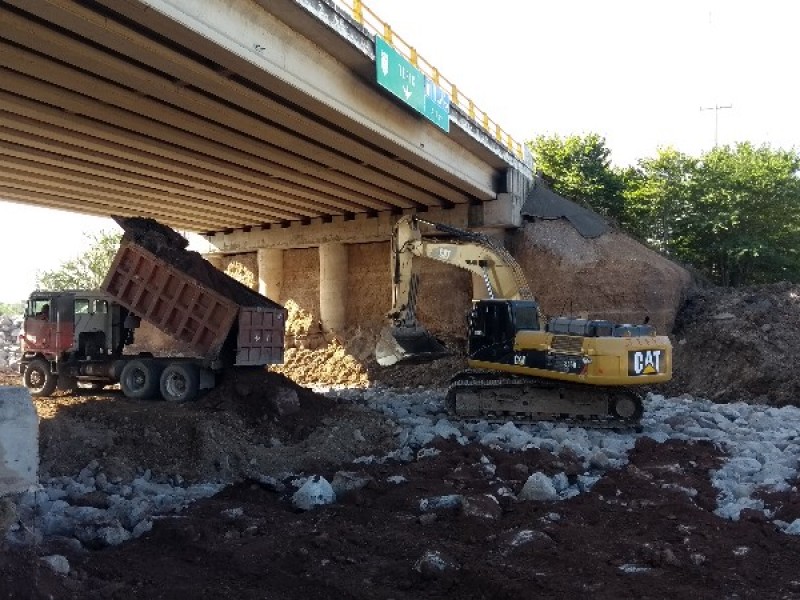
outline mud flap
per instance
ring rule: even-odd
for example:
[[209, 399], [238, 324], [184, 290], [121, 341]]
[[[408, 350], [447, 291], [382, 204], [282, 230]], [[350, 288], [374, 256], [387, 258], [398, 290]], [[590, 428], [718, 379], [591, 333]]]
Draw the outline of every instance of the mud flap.
[[394, 364], [432, 361], [450, 354], [441, 342], [422, 327], [386, 327], [381, 332], [376, 345], [375, 354], [378, 364], [382, 366], [390, 366]]

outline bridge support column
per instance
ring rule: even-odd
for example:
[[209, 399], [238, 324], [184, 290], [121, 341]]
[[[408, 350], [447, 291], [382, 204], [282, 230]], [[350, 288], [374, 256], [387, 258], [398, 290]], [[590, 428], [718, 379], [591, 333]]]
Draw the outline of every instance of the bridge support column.
[[207, 254], [203, 257], [213, 266], [219, 270], [224, 270], [224, 259], [225, 261], [224, 255], [220, 254]]
[[346, 313], [348, 262], [348, 255], [347, 246], [342, 243], [326, 243], [319, 246], [320, 270], [320, 316], [324, 331], [342, 331], [347, 324]]
[[282, 293], [284, 274], [284, 251], [280, 249], [268, 248], [257, 249], [258, 289], [259, 293], [278, 303], [282, 303]]

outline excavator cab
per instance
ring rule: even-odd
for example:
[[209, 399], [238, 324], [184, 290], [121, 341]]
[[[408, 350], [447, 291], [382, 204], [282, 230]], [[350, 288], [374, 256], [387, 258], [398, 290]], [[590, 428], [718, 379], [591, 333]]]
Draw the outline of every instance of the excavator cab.
[[474, 302], [472, 310], [468, 317], [469, 330], [468, 355], [472, 358], [480, 360], [494, 361], [513, 353], [517, 331], [530, 330], [536, 331], [540, 329], [540, 319], [538, 305], [535, 301], [493, 300], [480, 300]]

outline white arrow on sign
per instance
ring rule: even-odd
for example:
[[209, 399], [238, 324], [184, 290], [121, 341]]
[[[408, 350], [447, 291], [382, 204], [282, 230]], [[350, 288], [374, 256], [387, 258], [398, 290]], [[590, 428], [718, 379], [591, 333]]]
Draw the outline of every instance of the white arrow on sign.
[[413, 92], [406, 87], [408, 86], [403, 86], [403, 90], [405, 95], [406, 100], [408, 100], [412, 94]]

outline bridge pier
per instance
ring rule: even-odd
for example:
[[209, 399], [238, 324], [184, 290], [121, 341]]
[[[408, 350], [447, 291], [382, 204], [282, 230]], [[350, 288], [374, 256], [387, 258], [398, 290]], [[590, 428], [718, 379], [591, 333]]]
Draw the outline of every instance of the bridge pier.
[[203, 254], [204, 258], [214, 267], [219, 270], [224, 271], [225, 261], [226, 260], [224, 254], [215, 253], [213, 254]]
[[347, 324], [347, 316], [346, 309], [347, 299], [348, 259], [348, 249], [346, 244], [338, 242], [332, 242], [319, 245], [320, 283], [319, 299], [320, 303], [320, 317], [324, 331], [329, 332], [343, 331]]
[[257, 262], [258, 292], [276, 302], [282, 303], [282, 298], [284, 275], [284, 250], [273, 248], [262, 248], [257, 250]]

